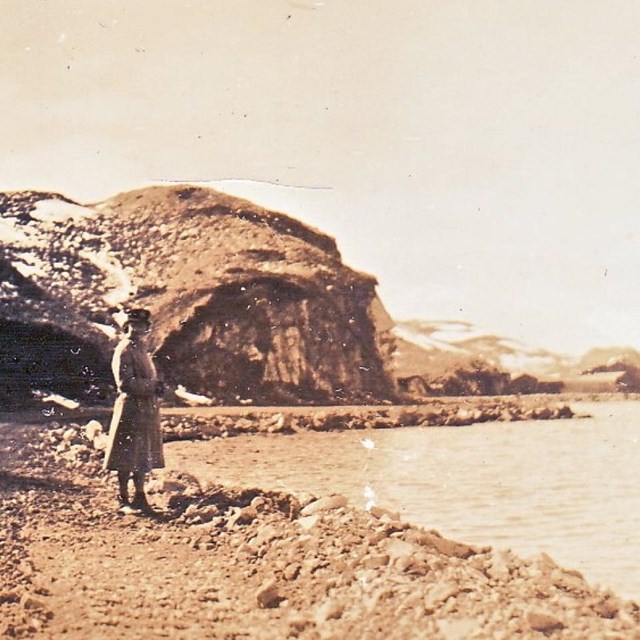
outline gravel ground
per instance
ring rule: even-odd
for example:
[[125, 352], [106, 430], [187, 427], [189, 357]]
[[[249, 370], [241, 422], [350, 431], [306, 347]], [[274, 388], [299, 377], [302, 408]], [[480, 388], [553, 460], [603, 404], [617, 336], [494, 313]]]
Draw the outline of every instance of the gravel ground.
[[157, 511], [152, 517], [124, 516], [115, 512], [116, 481], [101, 471], [100, 435], [77, 424], [35, 426], [0, 424], [0, 543], [3, 561], [0, 567], [0, 636], [24, 638], [265, 638], [339, 639], [348, 638], [426, 638], [450, 640], [476, 638], [640, 639], [640, 607], [587, 584], [578, 572], [561, 569], [546, 554], [527, 562], [511, 554], [446, 540], [436, 533], [400, 521], [397, 515], [375, 507], [369, 513], [350, 508], [342, 496], [309, 497], [199, 484], [188, 472], [151, 479], [149, 496]]

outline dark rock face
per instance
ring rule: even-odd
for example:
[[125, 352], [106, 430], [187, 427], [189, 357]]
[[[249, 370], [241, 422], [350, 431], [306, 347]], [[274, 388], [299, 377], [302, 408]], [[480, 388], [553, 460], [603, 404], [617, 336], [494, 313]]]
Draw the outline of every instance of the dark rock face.
[[38, 397], [33, 395], [32, 390], [44, 394], [62, 392], [68, 397], [77, 398], [86, 403], [101, 403], [109, 398], [111, 377], [109, 363], [95, 346], [63, 331], [44, 326], [30, 325], [12, 321], [0, 322], [0, 379], [3, 383], [0, 387], [0, 408], [12, 410], [38, 403]]
[[[27, 192], [0, 195], [0, 336], [4, 336], [0, 360], [0, 373], [23, 380], [11, 400], [0, 398], [0, 405], [13, 406], [29, 390], [51, 391], [81, 400], [104, 397], [106, 384], [112, 383], [108, 367], [118, 328], [110, 311], [115, 306], [144, 306], [152, 311], [157, 364], [169, 385], [209, 396], [214, 402], [299, 403], [374, 402], [394, 398], [395, 388], [389, 369], [393, 344], [372, 277], [354, 271], [343, 265], [333, 239], [284, 215], [270, 212], [243, 200], [203, 188], [182, 186], [149, 188], [123, 194], [98, 205], [82, 206], [58, 194]], [[32, 335], [38, 337], [24, 367], [19, 370], [12, 363]], [[61, 352], [83, 354], [67, 361], [60, 357]]]
[[[208, 305], [199, 308], [192, 318], [167, 338], [157, 355], [169, 382], [175, 385], [181, 383], [200, 394], [211, 393], [228, 402], [251, 398], [260, 402], [296, 403], [301, 402], [372, 401], [390, 395], [382, 357], [370, 340], [376, 330], [366, 310], [368, 301], [350, 295], [312, 298], [302, 289], [274, 280], [257, 280], [251, 283], [221, 287]], [[354, 363], [360, 363], [358, 371], [354, 371]]]

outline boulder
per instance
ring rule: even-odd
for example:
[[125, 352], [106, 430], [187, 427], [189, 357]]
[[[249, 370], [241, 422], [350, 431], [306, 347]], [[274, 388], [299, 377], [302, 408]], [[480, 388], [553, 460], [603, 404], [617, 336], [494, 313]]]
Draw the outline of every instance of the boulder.
[[337, 509], [346, 506], [348, 503], [348, 499], [342, 495], [335, 495], [331, 496], [327, 496], [314, 501], [308, 504], [301, 510], [300, 514], [303, 516], [309, 516], [331, 510]]

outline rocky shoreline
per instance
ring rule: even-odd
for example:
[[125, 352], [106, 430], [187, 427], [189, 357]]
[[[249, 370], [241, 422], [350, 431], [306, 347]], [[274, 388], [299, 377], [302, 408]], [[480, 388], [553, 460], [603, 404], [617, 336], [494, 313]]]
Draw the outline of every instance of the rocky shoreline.
[[276, 433], [289, 434], [305, 431], [331, 431], [398, 428], [405, 427], [432, 427], [447, 426], [460, 427], [494, 421], [505, 422], [515, 422], [529, 420], [544, 420], [570, 419], [576, 416], [567, 402], [552, 401], [548, 397], [499, 397], [441, 398], [420, 405], [368, 407], [364, 408], [342, 407], [289, 407], [285, 410], [254, 407], [230, 412], [224, 408], [206, 409], [166, 408], [163, 412], [162, 428], [166, 441], [181, 439], [206, 439], [256, 433]]
[[343, 496], [297, 497], [280, 493], [201, 484], [187, 473], [157, 475], [150, 483], [150, 497], [158, 512], [152, 519], [118, 515], [115, 511], [115, 480], [102, 472], [97, 427], [74, 423], [31, 426], [0, 425], [2, 529], [0, 533], [4, 562], [0, 571], [0, 632], [4, 637], [67, 638], [202, 638], [432, 638], [436, 640], [522, 638], [640, 638], [640, 607], [589, 585], [578, 572], [559, 567], [544, 553], [534, 560], [522, 560], [509, 552], [475, 547], [445, 539], [437, 533], [401, 521], [398, 515], [375, 507], [368, 512], [351, 508]]

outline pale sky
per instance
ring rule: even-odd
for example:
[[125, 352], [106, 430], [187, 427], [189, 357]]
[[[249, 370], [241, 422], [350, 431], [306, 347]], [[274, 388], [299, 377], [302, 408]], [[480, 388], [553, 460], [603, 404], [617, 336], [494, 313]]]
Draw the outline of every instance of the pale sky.
[[267, 205], [276, 206], [335, 237], [347, 264], [378, 276], [380, 296], [394, 318], [460, 319], [537, 346], [575, 354], [595, 345], [640, 345], [640, 236], [637, 229], [640, 207], [640, 3], [633, 0], [317, 0], [0, 0], [0, 101], [0, 189], [49, 188], [81, 201], [95, 201], [128, 189], [167, 180], [211, 182]]

